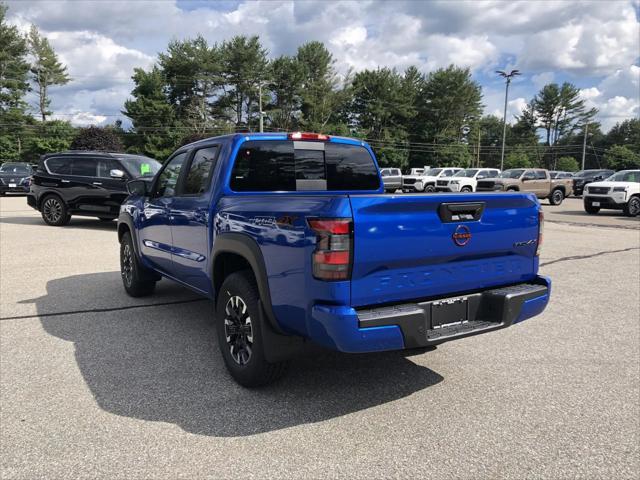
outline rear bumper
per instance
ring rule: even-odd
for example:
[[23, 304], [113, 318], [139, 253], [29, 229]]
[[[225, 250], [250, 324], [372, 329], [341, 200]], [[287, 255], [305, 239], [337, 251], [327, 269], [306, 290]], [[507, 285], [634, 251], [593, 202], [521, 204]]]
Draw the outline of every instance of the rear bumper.
[[358, 353], [424, 347], [504, 328], [528, 319], [541, 313], [548, 303], [552, 284], [548, 277], [539, 276], [530, 282], [487, 290], [481, 292], [421, 302], [358, 310], [343, 306], [315, 305], [312, 310], [309, 332], [312, 340], [324, 346], [345, 352]]

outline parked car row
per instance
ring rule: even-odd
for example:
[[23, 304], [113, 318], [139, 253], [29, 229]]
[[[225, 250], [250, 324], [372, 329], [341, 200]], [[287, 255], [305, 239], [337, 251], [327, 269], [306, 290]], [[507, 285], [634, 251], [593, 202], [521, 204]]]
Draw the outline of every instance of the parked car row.
[[618, 172], [609, 177], [605, 181], [593, 182], [589, 183], [584, 192], [584, 209], [589, 214], [596, 214], [602, 209], [607, 209], [622, 210], [626, 216], [634, 217], [640, 214], [640, 170], [628, 170]]
[[8, 193], [19, 193], [23, 194], [29, 192], [31, 177], [33, 173], [33, 168], [29, 163], [17, 162], [5, 162], [0, 167], [0, 196], [3, 196]]

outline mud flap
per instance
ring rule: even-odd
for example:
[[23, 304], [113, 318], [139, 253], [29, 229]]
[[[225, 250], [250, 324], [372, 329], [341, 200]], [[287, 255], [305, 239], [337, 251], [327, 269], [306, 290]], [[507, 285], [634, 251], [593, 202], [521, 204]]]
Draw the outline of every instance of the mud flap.
[[261, 301], [259, 301], [260, 313], [260, 331], [264, 344], [264, 352], [266, 360], [271, 363], [276, 363], [288, 360], [302, 353], [306, 343], [304, 338], [294, 335], [284, 335], [277, 333], [271, 325], [266, 315]]

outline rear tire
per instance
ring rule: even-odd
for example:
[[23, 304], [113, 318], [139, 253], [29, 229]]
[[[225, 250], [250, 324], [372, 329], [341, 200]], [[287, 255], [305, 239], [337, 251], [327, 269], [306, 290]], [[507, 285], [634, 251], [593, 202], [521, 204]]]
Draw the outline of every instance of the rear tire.
[[224, 281], [218, 293], [215, 323], [217, 331], [220, 350], [227, 369], [236, 382], [246, 387], [258, 387], [274, 382], [283, 376], [287, 371], [290, 361], [274, 363], [267, 362], [264, 352], [265, 348], [261, 322], [263, 317], [259, 301], [260, 297], [254, 277], [249, 270], [231, 273]]
[[43, 219], [48, 225], [55, 226], [63, 226], [69, 223], [71, 216], [68, 212], [68, 208], [62, 199], [56, 195], [48, 195], [42, 200], [41, 207], [41, 214]]
[[121, 275], [125, 290], [131, 297], [140, 297], [147, 296], [153, 293], [156, 285], [156, 278], [153, 273], [141, 265], [135, 252], [131, 235], [129, 232], [125, 232], [122, 238], [120, 246], [120, 261]]
[[561, 204], [563, 202], [564, 198], [564, 194], [561, 189], [557, 189], [552, 192], [550, 198], [549, 196], [549, 201], [551, 205], [557, 206]]
[[640, 215], [640, 196], [632, 196], [629, 200], [624, 206], [623, 211], [626, 216], [633, 217]]
[[591, 214], [596, 214], [600, 211], [600, 207], [596, 207], [590, 204], [585, 202], [584, 205], [584, 209], [586, 213]]

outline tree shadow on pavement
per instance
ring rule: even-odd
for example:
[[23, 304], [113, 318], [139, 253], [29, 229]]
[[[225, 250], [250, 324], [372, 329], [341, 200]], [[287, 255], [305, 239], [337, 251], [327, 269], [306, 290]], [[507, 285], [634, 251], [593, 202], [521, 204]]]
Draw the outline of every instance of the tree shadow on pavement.
[[[110, 413], [145, 420], [174, 423], [190, 433], [215, 436], [245, 436], [335, 418], [402, 398], [440, 382], [444, 378], [429, 369], [415, 364], [401, 352], [361, 355], [349, 355], [318, 349], [294, 360], [288, 375], [277, 383], [260, 389], [250, 390], [239, 386], [228, 376], [219, 352], [211, 318], [213, 310], [210, 300], [136, 308], [130, 308], [138, 300], [128, 299], [122, 290], [116, 271], [67, 277], [49, 281], [46, 295], [34, 300], [43, 328], [51, 335], [74, 343], [78, 367], [99, 406]], [[94, 291], [119, 290], [104, 293], [106, 299], [122, 297], [125, 311], [112, 304], [114, 310], [60, 315], [60, 305], [64, 305], [69, 291], [76, 291], [76, 298], [91, 298]], [[162, 289], [176, 288], [173, 299], [187, 298], [182, 287], [167, 284]], [[168, 301], [166, 296], [145, 298], [144, 303]], [[71, 305], [64, 311], [79, 311], [78, 306]]]

